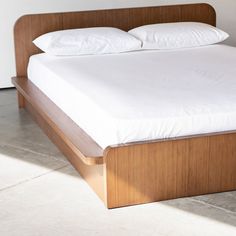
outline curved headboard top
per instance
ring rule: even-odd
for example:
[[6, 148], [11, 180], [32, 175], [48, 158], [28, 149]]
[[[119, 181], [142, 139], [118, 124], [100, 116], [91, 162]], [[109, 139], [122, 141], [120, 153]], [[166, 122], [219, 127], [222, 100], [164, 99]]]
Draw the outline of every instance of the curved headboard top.
[[102, 10], [88, 11], [60, 13], [26, 15], [19, 18], [15, 25], [14, 32], [16, 67], [17, 76], [26, 77], [27, 75], [27, 67], [30, 56], [41, 52], [32, 42], [37, 37], [48, 32], [66, 29], [93, 27], [103, 27], [107, 26], [120, 28], [126, 31], [139, 26], [147, 24], [177, 22], [184, 22], [189, 21], [206, 23], [215, 26], [216, 24], [216, 14], [214, 8], [207, 4], [203, 3], [201, 4], [193, 4], [179, 5], [161, 6], [136, 8], [120, 9]]

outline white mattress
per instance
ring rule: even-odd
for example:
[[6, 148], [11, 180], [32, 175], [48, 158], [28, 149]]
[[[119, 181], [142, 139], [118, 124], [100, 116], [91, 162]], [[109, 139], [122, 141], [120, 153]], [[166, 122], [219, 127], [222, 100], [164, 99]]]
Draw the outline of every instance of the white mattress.
[[208, 133], [236, 130], [236, 48], [223, 45], [214, 45], [200, 48], [165, 51], [143, 51], [113, 55], [65, 57], [54, 57], [43, 54], [32, 56], [28, 67], [28, 78], [103, 148], [112, 145], [140, 141], [171, 138]]

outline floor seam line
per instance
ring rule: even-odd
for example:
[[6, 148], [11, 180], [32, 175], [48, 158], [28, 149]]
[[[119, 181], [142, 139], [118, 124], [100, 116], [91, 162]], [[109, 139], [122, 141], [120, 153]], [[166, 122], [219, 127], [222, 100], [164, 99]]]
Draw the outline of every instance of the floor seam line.
[[30, 152], [30, 153], [39, 155], [43, 157], [49, 157], [55, 160], [60, 161], [66, 163], [68, 162], [64, 160], [62, 160], [61, 159], [54, 157], [56, 156], [50, 155], [49, 155], [38, 152], [32, 150], [27, 148], [23, 148], [19, 146], [12, 145], [7, 143], [2, 143], [3, 146], [9, 147], [17, 149], [24, 151]]
[[216, 208], [216, 209], [224, 211], [224, 212], [232, 214], [236, 216], [236, 212], [226, 209], [222, 207], [220, 207], [210, 203], [207, 203], [207, 202], [195, 199], [191, 199], [190, 197], [190, 200], [196, 202], [200, 203], [204, 205], [210, 206]]
[[13, 185], [8, 186], [1, 189], [0, 188], [0, 193], [6, 190], [11, 189], [23, 184], [27, 183], [31, 181], [47, 175], [51, 173], [55, 172], [64, 168], [70, 166], [70, 164], [68, 164], [61, 167], [57, 168], [56, 168], [44, 173], [31, 178], [26, 179]]

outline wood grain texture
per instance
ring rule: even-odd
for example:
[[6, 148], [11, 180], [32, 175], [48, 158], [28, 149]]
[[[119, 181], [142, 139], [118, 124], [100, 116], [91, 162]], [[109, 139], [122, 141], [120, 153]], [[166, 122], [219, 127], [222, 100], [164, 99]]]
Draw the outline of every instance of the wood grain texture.
[[13, 78], [13, 83], [16, 87], [18, 91], [21, 95], [19, 96], [24, 96], [24, 99], [30, 103], [39, 114], [44, 117], [48, 124], [57, 134], [81, 159], [84, 163], [88, 165], [103, 164], [103, 149], [92, 139], [79, 127], [63, 112], [51, 101], [33, 84], [29, 80], [25, 78]]
[[111, 208], [138, 204], [198, 195], [234, 190], [236, 189], [236, 133], [224, 134], [171, 141], [167, 141], [145, 144], [140, 144], [122, 147], [117, 147], [108, 149], [105, 156], [106, 168], [107, 194], [107, 207]]
[[190, 4], [186, 5], [182, 5], [149, 7], [138, 8], [120, 9], [102, 10], [78, 12], [66, 13], [53, 13], [45, 14], [27, 15], [22, 17], [16, 22], [14, 30], [16, 62], [17, 77], [27, 77], [27, 67], [30, 56], [38, 53], [41, 51], [36, 48], [32, 42], [35, 38], [45, 33], [53, 31], [73, 28], [98, 27], [106, 26], [119, 28], [127, 31], [135, 27], [147, 24], [187, 21], [191, 21], [207, 23], [212, 25], [216, 25], [216, 16], [215, 11], [209, 4]]

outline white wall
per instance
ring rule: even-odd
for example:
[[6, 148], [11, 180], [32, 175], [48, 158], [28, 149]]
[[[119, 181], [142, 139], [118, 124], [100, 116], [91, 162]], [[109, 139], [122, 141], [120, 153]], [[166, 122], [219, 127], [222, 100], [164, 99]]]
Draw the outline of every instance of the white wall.
[[[144, 6], [174, 4], [185, 3], [204, 2], [204, 0], [197, 0], [193, 1], [189, 0], [115, 0], [9, 0], [1, 2], [0, 13], [0, 34], [1, 38], [0, 43], [0, 88], [5, 87], [11, 87], [10, 77], [15, 74], [14, 54], [13, 39], [13, 25], [17, 18], [24, 14], [34, 13], [66, 11], [75, 11], [92, 9], [115, 8], [123, 7]], [[236, 0], [208, 0], [207, 2], [213, 5], [217, 12], [218, 26], [231, 34], [231, 38], [226, 43], [236, 46], [236, 32], [235, 28], [236, 22]]]

